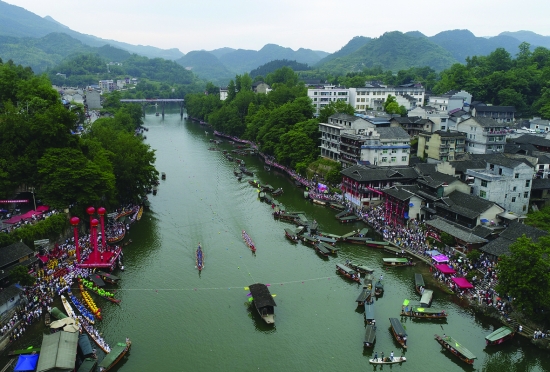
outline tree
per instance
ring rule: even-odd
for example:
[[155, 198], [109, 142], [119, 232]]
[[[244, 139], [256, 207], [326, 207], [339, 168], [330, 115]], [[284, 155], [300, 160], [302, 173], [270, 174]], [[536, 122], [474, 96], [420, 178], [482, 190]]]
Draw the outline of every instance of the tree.
[[31, 286], [35, 283], [36, 279], [31, 275], [29, 274], [29, 270], [27, 267], [23, 266], [18, 266], [11, 270], [9, 277], [12, 282], [21, 284], [23, 286]]
[[524, 314], [537, 320], [550, 320], [547, 314], [550, 309], [550, 298], [548, 295], [548, 289], [550, 286], [550, 237], [541, 237], [537, 243], [534, 242], [529, 238], [524, 235], [510, 246], [510, 256], [501, 256], [498, 264], [499, 278], [499, 283], [496, 289], [503, 294], [507, 294], [514, 298], [513, 305]]
[[330, 103], [321, 109], [318, 118], [320, 123], [327, 123], [330, 116], [339, 113], [344, 113], [349, 115], [353, 115], [355, 111], [353, 107], [349, 104], [344, 101], [331, 101]]
[[525, 223], [529, 225], [546, 231], [550, 231], [550, 206], [548, 206], [536, 211], [527, 214], [527, 219], [526, 217]]

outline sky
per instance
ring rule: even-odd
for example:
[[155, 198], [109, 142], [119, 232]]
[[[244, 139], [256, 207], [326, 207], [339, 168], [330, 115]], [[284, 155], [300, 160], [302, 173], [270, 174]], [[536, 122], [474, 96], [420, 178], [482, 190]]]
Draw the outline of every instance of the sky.
[[81, 0], [77, 1], [7, 0], [10, 4], [22, 7], [42, 17], [49, 15], [57, 21], [78, 32], [137, 45], [149, 45], [165, 49], [177, 48], [184, 53], [194, 50], [211, 50], [224, 47], [259, 50], [266, 44], [276, 44], [294, 49], [304, 48], [334, 53], [355, 36], [378, 37], [387, 31], [419, 31], [428, 36], [432, 36], [442, 31], [457, 29], [468, 29], [478, 36], [494, 36], [504, 31], [527, 30], [550, 37], [550, 1], [546, 0], [474, 0], [446, 1], [424, 0], [420, 1], [400, 0], [387, 1], [365, 0], [235, 0], [231, 1], [213, 0]]

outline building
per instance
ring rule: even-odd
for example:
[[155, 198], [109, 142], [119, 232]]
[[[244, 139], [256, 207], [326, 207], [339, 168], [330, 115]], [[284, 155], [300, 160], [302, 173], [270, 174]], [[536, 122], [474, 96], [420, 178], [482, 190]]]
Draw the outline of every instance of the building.
[[491, 201], [469, 194], [456, 190], [434, 203], [437, 216], [465, 227], [472, 228], [481, 224], [488, 225], [496, 225], [500, 219], [500, 215], [504, 212], [504, 208]]
[[383, 111], [384, 104], [389, 95], [396, 97], [397, 104], [405, 106], [408, 110], [416, 107], [420, 107], [424, 105], [425, 88], [420, 84], [406, 84], [398, 86], [389, 86], [376, 82], [371, 82], [360, 88], [350, 88], [351, 98], [350, 103], [358, 112], [370, 110]]
[[340, 151], [341, 135], [345, 133], [353, 134], [360, 133], [366, 133], [374, 128], [373, 124], [359, 117], [342, 113], [338, 113], [330, 116], [327, 123], [319, 123], [319, 130], [321, 134], [321, 156], [337, 161], [340, 161]]
[[102, 108], [101, 103], [101, 97], [99, 92], [95, 90], [88, 90], [85, 92], [84, 99], [84, 104], [87, 105], [88, 110], [100, 109]]
[[531, 191], [530, 204], [536, 206], [536, 208], [541, 209], [545, 207], [550, 205], [550, 178], [537, 178], [533, 180]]
[[350, 89], [328, 85], [321, 88], [310, 88], [307, 93], [313, 104], [315, 110], [313, 115], [318, 116], [321, 110], [331, 102], [342, 101], [346, 103], [346, 104], [350, 104]]
[[2, 253], [0, 256], [0, 283], [5, 285], [11, 272], [16, 266], [24, 266], [29, 267], [37, 261], [35, 254], [28, 246], [21, 242], [16, 242], [6, 247], [2, 248]]
[[487, 238], [493, 233], [493, 229], [479, 225], [473, 228], [468, 228], [461, 225], [437, 216], [435, 218], [426, 221], [427, 235], [435, 239], [440, 240], [440, 234], [443, 232], [449, 234], [454, 238], [457, 245], [454, 248], [466, 253], [473, 249], [481, 247], [484, 244], [488, 242]]
[[383, 194], [381, 190], [398, 184], [402, 185], [413, 184], [418, 177], [417, 172], [411, 167], [393, 167], [389, 168], [370, 165], [371, 166], [355, 165], [340, 171], [343, 177], [342, 186], [343, 198], [359, 209], [366, 207], [373, 206], [381, 203]]
[[508, 255], [511, 253], [509, 247], [524, 235], [530, 238], [535, 242], [537, 242], [539, 238], [549, 234], [545, 231], [531, 226], [516, 222], [509, 225], [499, 236], [499, 237], [493, 240], [484, 246], [480, 248], [480, 250], [495, 259], [501, 256]]
[[361, 147], [361, 154], [359, 163], [368, 165], [371, 164], [385, 167], [392, 166], [405, 166], [409, 164], [410, 152], [410, 137], [405, 130], [400, 127], [377, 127], [372, 132], [371, 139], [364, 143]]
[[449, 115], [446, 111], [439, 111], [434, 108], [430, 106], [424, 106], [422, 107], [417, 107], [409, 111], [407, 115], [410, 117], [414, 117], [416, 116], [421, 118], [430, 120], [433, 124], [430, 131], [432, 132], [438, 130], [445, 130], [449, 129], [448, 125]]
[[44, 334], [36, 371], [74, 371], [76, 363], [76, 358], [79, 334], [78, 332], [70, 332], [61, 331], [51, 334]]
[[427, 105], [435, 109], [436, 111], [447, 112], [458, 109], [462, 109], [465, 107], [469, 107], [472, 101], [472, 95], [464, 90], [459, 91], [450, 91], [444, 94], [438, 95], [429, 95], [427, 98]]
[[464, 154], [466, 147], [466, 134], [460, 132], [440, 131], [436, 131], [432, 133], [424, 132], [419, 134], [418, 139], [417, 156], [420, 158], [427, 159], [428, 162], [437, 162], [454, 161], [458, 154]]
[[514, 106], [489, 106], [483, 103], [471, 104], [471, 112], [473, 117], [480, 118], [490, 118], [500, 123], [511, 123], [515, 120], [515, 116], [516, 110]]
[[519, 159], [512, 159], [500, 154], [496, 154], [483, 157], [486, 163], [485, 168], [477, 169], [467, 169], [466, 174], [470, 177], [473, 195], [496, 203], [512, 214], [500, 217], [512, 219], [527, 214], [534, 173], [534, 166], [525, 160]]
[[390, 120], [390, 126], [399, 126], [403, 128], [411, 137], [416, 137], [419, 133], [423, 131], [428, 132], [433, 132], [433, 128], [434, 124], [430, 119], [426, 119], [418, 116], [409, 116], [407, 117], [395, 117]]
[[24, 291], [18, 285], [13, 284], [8, 287], [0, 291], [0, 317], [3, 318], [4, 314], [12, 309], [19, 304], [21, 297], [21, 293]]
[[224, 101], [226, 100], [228, 95], [228, 91], [227, 87], [220, 87], [220, 100]]
[[252, 88], [255, 93], [258, 93], [267, 94], [271, 89], [269, 85], [263, 82], [259, 81], [252, 84]]
[[512, 139], [511, 142], [517, 144], [530, 144], [534, 146], [537, 150], [541, 152], [550, 153], [550, 140], [540, 136], [529, 134], [525, 134], [517, 138]]
[[548, 133], [550, 130], [550, 120], [545, 120], [540, 118], [540, 117], [536, 117], [529, 121], [529, 127], [531, 130], [535, 130], [537, 132], [541, 132]]
[[473, 117], [457, 123], [457, 131], [462, 132], [466, 134], [466, 151], [473, 154], [486, 154], [504, 151], [504, 146], [506, 143], [506, 135], [507, 131], [503, 124], [501, 124], [491, 118], [479, 117]]
[[423, 220], [423, 211], [421, 208], [424, 203], [424, 198], [420, 197], [416, 192], [418, 187], [414, 186], [395, 186], [381, 190], [384, 198], [384, 211], [385, 221], [391, 221], [391, 224], [396, 225], [407, 226], [412, 218], [416, 218], [418, 220]]
[[116, 82], [113, 80], [100, 80], [99, 83], [99, 87], [102, 92], [103, 93], [107, 93], [116, 90], [117, 88]]

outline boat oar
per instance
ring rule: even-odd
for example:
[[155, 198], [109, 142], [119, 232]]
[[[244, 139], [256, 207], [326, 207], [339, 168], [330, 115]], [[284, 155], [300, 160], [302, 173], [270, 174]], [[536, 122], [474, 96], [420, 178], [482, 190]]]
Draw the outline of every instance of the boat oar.
[[440, 325], [441, 329], [444, 330], [442, 325]]

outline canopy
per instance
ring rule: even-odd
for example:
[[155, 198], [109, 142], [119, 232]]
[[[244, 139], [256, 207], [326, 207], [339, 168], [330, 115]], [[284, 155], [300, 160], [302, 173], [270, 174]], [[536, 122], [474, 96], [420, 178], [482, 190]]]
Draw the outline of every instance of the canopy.
[[41, 205], [36, 208], [36, 211], [40, 212], [44, 212], [49, 210], [49, 206]]
[[24, 214], [11, 217], [11, 218], [2, 222], [9, 224], [14, 224], [19, 222], [22, 220], [30, 219], [31, 218], [35, 215], [39, 215], [43, 213], [44, 212], [34, 211], [36, 210], [32, 210]]
[[446, 264], [439, 264], [434, 267], [444, 274], [453, 274], [457, 272]]
[[489, 222], [489, 220], [485, 218], [483, 219], [481, 219], [480, 222], [485, 223]]
[[16, 365], [14, 369], [14, 371], [34, 371], [38, 362], [39, 356], [38, 354], [33, 354], [31, 355], [20, 355]]
[[443, 254], [433, 255], [432, 258], [433, 260], [439, 263], [445, 262], [449, 262], [449, 258], [445, 255]]
[[431, 251], [427, 251], [425, 252], [431, 256], [434, 256], [442, 254], [438, 251], [436, 250], [429, 250]]
[[473, 288], [473, 285], [465, 278], [462, 277], [458, 278], [452, 278], [453, 282], [460, 288], [464, 289]]

